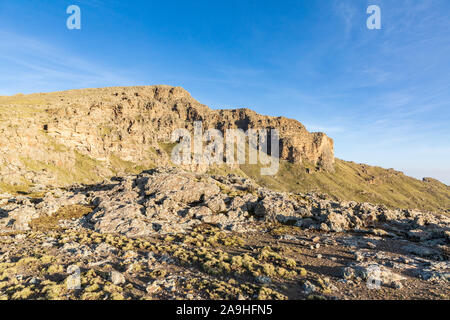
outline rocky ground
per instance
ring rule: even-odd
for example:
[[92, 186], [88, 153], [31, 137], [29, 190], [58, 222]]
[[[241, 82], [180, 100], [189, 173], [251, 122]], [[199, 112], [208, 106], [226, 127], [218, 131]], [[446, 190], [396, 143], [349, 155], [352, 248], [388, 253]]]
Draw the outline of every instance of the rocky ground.
[[[447, 216], [412, 210], [394, 210], [372, 204], [331, 200], [326, 195], [281, 193], [260, 187], [250, 180], [236, 176], [214, 176], [192, 173], [173, 168], [160, 168], [139, 174], [108, 180], [96, 185], [76, 186], [66, 189], [41, 190], [40, 194], [14, 196], [10, 194], [0, 195], [0, 298], [5, 299], [449, 299], [450, 264], [449, 260], [450, 220]], [[70, 289], [67, 284], [75, 283], [80, 280], [80, 289]]]

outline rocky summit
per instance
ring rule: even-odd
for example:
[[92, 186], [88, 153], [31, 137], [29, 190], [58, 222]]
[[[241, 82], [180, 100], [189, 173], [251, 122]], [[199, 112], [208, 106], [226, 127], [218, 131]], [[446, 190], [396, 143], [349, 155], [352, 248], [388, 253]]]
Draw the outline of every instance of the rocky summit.
[[195, 121], [201, 121], [204, 129], [217, 129], [223, 132], [229, 129], [278, 129], [279, 135], [280, 167], [274, 176], [261, 176], [259, 166], [243, 164], [228, 166], [193, 164], [182, 167], [190, 171], [225, 175], [231, 173], [252, 179], [262, 186], [281, 191], [308, 193], [308, 192], [325, 193], [336, 199], [384, 204], [391, 208], [417, 209], [450, 213], [450, 187], [434, 179], [426, 178], [422, 181], [411, 178], [398, 171], [349, 162], [334, 158], [334, 141], [323, 133], [311, 133], [298, 121], [281, 117], [262, 116], [248, 109], [224, 110], [213, 110], [197, 101], [185, 90], [179, 87], [163, 86], [143, 86], [72, 90], [61, 92], [8, 96], [0, 96], [0, 192], [31, 194], [39, 195], [49, 187], [67, 187], [77, 183], [89, 184], [102, 182], [106, 178], [137, 173], [158, 167], [172, 166], [171, 153], [174, 145], [171, 141], [172, 132], [177, 129], [187, 129], [192, 133]]
[[215, 128], [223, 131], [227, 129], [237, 128], [245, 130], [249, 128], [262, 129], [275, 128], [279, 130], [280, 140], [280, 158], [295, 163], [307, 161], [327, 170], [333, 170], [334, 156], [333, 141], [323, 133], [309, 133], [302, 124], [297, 121], [280, 117], [276, 118], [260, 115], [248, 109], [230, 110], [213, 110], [193, 99], [188, 92], [179, 87], [161, 86], [150, 86], [146, 87], [131, 87], [77, 90], [0, 98], [0, 162], [4, 164], [0, 168], [1, 180], [5, 183], [13, 184], [42, 183], [58, 185], [67, 185], [74, 182], [89, 182], [114, 175], [119, 172], [170, 164], [170, 156], [165, 152], [171, 145], [171, 133], [177, 129], [187, 129], [192, 131], [194, 122], [201, 121], [204, 128]]
[[[450, 190], [448, 186], [430, 178], [421, 181], [405, 176], [400, 172], [346, 162], [334, 158], [333, 141], [322, 133], [309, 133], [298, 121], [259, 115], [247, 109], [233, 110], [212, 110], [196, 101], [183, 89], [164, 86], [75, 90], [55, 93], [0, 97], [0, 173], [0, 299], [245, 299], [449, 299]], [[170, 135], [175, 128], [193, 129], [193, 122], [199, 120], [207, 127], [223, 130], [230, 128], [278, 128], [280, 132], [281, 165], [279, 174], [272, 177], [260, 177], [250, 166], [224, 167], [176, 167], [170, 160]]]

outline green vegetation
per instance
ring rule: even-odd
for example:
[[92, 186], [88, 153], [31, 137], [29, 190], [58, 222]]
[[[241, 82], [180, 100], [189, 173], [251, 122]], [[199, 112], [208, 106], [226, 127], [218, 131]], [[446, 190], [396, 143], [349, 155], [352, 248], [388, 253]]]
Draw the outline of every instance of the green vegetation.
[[30, 187], [32, 186], [31, 183], [23, 182], [20, 183], [15, 185], [3, 182], [0, 182], [0, 190], [1, 190], [10, 194], [28, 194]]
[[112, 132], [113, 132], [113, 128], [109, 126], [100, 126], [99, 125], [98, 130], [100, 137], [104, 138], [110, 136], [111, 136]]
[[[396, 171], [336, 159], [335, 172], [328, 172], [317, 170], [316, 166], [308, 163], [299, 165], [281, 161], [279, 172], [274, 176], [261, 176], [259, 165], [243, 165], [233, 168], [225, 166], [214, 166], [207, 172], [214, 175], [234, 174], [254, 179], [258, 184], [276, 190], [305, 193], [310, 192], [325, 193], [336, 199], [369, 202], [388, 205], [388, 207], [413, 208], [450, 213], [450, 187], [436, 180], [430, 179], [423, 181], [408, 177]], [[148, 161], [138, 163], [124, 160], [118, 155], [112, 155], [105, 161], [99, 161], [66, 146], [42, 130], [38, 133], [47, 138], [44, 151], [62, 153], [56, 157], [48, 157], [54, 161], [40, 161], [24, 153], [21, 159], [27, 169], [36, 172], [46, 171], [56, 176], [57, 185], [67, 185], [75, 183], [96, 183], [107, 177], [123, 174], [135, 174], [155, 167], [155, 163], [164, 163], [167, 159], [150, 147], [148, 147]], [[96, 89], [88, 89], [44, 94], [39, 93], [28, 95], [18, 94], [14, 96], [0, 96], [0, 120], [5, 120], [4, 129], [22, 130], [20, 119], [32, 117], [47, 120], [52, 116], [60, 115], [54, 111], [69, 103], [71, 107], [78, 105], [83, 108], [77, 98], [93, 93], [105, 101], [109, 100], [113, 91], [100, 91]], [[32, 184], [24, 178], [19, 181], [0, 182], [0, 190], [15, 194], [28, 192]], [[98, 124], [97, 133], [99, 137], [117, 140], [117, 129], [114, 124]], [[160, 143], [158, 147], [170, 156], [176, 143]], [[135, 116], [138, 123], [144, 121], [148, 115], [139, 113]]]
[[38, 230], [43, 231], [53, 230], [58, 228], [58, 224], [60, 220], [69, 220], [75, 218], [75, 219], [80, 218], [91, 212], [92, 212], [92, 208], [87, 206], [79, 205], [72, 205], [70, 206], [61, 207], [57, 212], [50, 216], [42, 216], [38, 218], [33, 220], [29, 223], [30, 227], [34, 230]]
[[235, 174], [235, 175], [247, 177], [247, 176], [241, 169], [237, 168], [231, 168], [225, 165], [216, 165], [211, 167], [210, 167], [207, 173], [211, 175], [220, 175], [225, 176], [229, 174]]
[[[210, 275], [215, 276], [233, 275], [236, 276], [251, 276], [255, 277], [266, 276], [277, 278], [290, 279], [297, 277], [306, 275], [306, 270], [302, 268], [298, 268], [295, 260], [283, 256], [270, 247], [266, 246], [248, 253], [237, 252], [235, 248], [243, 249], [246, 241], [236, 236], [230, 236], [216, 228], [204, 225], [196, 228], [189, 234], [176, 235], [175, 237], [167, 236], [164, 241], [171, 244], [165, 248], [166, 252], [179, 260], [182, 265], [196, 266], [203, 271]], [[181, 243], [192, 248], [189, 248], [177, 244]]]
[[75, 150], [74, 152], [75, 156], [75, 165], [73, 171], [74, 176], [81, 181], [93, 182], [101, 180], [99, 176], [98, 176], [96, 172], [98, 167], [102, 167], [103, 163], [90, 157]]
[[368, 202], [385, 205], [392, 208], [414, 208], [426, 210], [445, 212], [450, 210], [450, 187], [435, 180], [422, 181], [406, 176], [402, 173], [389, 169], [359, 164], [336, 159], [335, 172], [316, 171], [315, 166], [308, 164], [297, 165], [281, 160], [279, 173], [274, 176], [260, 176], [260, 166], [254, 165], [242, 165], [240, 168], [245, 175], [252, 178], [259, 184], [277, 190], [302, 193], [313, 192], [325, 193], [336, 199], [352, 201]]
[[13, 116], [19, 118], [25, 118], [32, 117], [48, 108], [48, 101], [36, 95], [28, 95], [19, 94], [12, 96], [0, 96], [0, 118], [9, 119]]
[[[163, 283], [168, 275], [189, 269], [190, 277], [179, 277], [176, 284], [178, 294], [184, 295], [196, 293], [207, 299], [235, 299], [240, 296], [255, 299], [287, 299], [287, 290], [285, 284], [300, 280], [314, 281], [315, 276], [298, 265], [293, 258], [285, 257], [280, 248], [272, 246], [258, 246], [255, 250], [248, 248], [244, 239], [207, 225], [200, 226], [188, 234], [175, 234], [164, 239], [148, 238], [132, 239], [122, 235], [110, 234], [102, 234], [89, 230], [72, 230], [57, 228], [57, 222], [61, 219], [78, 218], [91, 211], [90, 207], [76, 206], [66, 206], [50, 217], [34, 220], [33, 229], [26, 234], [29, 241], [18, 262], [0, 263], [0, 299], [87, 299], [151, 299], [164, 297]], [[90, 264], [96, 261], [96, 255], [80, 260], [79, 256], [70, 254], [61, 255], [40, 246], [42, 238], [51, 237], [56, 239], [58, 248], [75, 242], [84, 245], [90, 245], [103, 243], [115, 247], [112, 259], [120, 258], [121, 265], [101, 264]], [[148, 263], [141, 263], [136, 261], [122, 262], [133, 257], [151, 252], [151, 256], [165, 256], [174, 259], [162, 268]], [[81, 274], [81, 290], [67, 290], [67, 283], [69, 266], [79, 266]], [[110, 273], [113, 270], [123, 271], [130, 270], [124, 284], [115, 285], [111, 282]], [[17, 275], [25, 277], [38, 276], [41, 281], [32, 284], [24, 282]], [[269, 277], [274, 280], [262, 284], [255, 279], [259, 277]], [[145, 287], [145, 283], [152, 284]]]
[[91, 158], [77, 151], [74, 151], [75, 162], [73, 166], [66, 164], [59, 166], [52, 162], [46, 162], [32, 159], [28, 157], [21, 157], [20, 159], [28, 170], [36, 172], [47, 171], [55, 174], [59, 185], [67, 185], [75, 183], [93, 183], [103, 180], [98, 173], [99, 168], [103, 168], [104, 164], [97, 160]]
[[48, 103], [48, 101], [43, 95], [37, 94], [29, 94], [25, 95], [20, 93], [12, 96], [0, 96], [0, 105], [7, 105], [14, 104], [15, 106], [19, 105], [20, 106], [26, 105], [33, 106], [40, 106], [44, 105]]
[[173, 149], [177, 144], [178, 143], [164, 143], [160, 142], [158, 143], [160, 147], [160, 148], [166, 152], [167, 153], [170, 157]]
[[48, 140], [48, 146], [55, 152], [61, 153], [65, 152], [70, 151], [70, 148], [69, 148], [63, 144], [57, 142], [55, 138], [49, 135], [44, 133], [46, 137]]
[[128, 161], [124, 160], [114, 154], [109, 157], [113, 172], [117, 173], [122, 172], [128, 174], [137, 174], [145, 170], [147, 170], [152, 168], [154, 167], [153, 163], [152, 165], [143, 166], [145, 165], [138, 165], [132, 161]]

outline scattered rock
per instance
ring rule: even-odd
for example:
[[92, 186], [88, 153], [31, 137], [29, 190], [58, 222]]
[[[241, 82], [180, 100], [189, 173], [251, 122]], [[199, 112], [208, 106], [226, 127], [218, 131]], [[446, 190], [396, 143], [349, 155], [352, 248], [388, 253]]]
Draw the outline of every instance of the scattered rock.
[[116, 285], [124, 284], [126, 282], [125, 278], [123, 274], [117, 271], [114, 270], [110, 272], [110, 279], [113, 284]]
[[264, 284], [268, 284], [272, 282], [272, 279], [270, 277], [264, 276], [260, 276], [256, 277], [256, 279], [259, 283]]
[[307, 295], [307, 296], [316, 292], [317, 291], [317, 287], [309, 281], [305, 281], [302, 287], [303, 292]]

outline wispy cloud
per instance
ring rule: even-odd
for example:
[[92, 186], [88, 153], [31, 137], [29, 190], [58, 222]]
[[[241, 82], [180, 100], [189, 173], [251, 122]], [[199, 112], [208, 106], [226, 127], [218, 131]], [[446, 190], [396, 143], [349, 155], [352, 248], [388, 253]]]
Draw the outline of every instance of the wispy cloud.
[[[355, 18], [358, 14], [357, 7], [352, 1], [344, 1], [334, 0], [332, 3], [333, 10], [342, 21], [344, 25], [345, 34], [344, 36], [345, 42], [349, 41], [351, 37], [351, 34], [354, 28], [355, 24]], [[361, 15], [360, 11], [359, 15]]]
[[54, 83], [66, 83], [80, 87], [109, 84], [123, 84], [132, 83], [131, 79], [127, 78], [124, 74], [123, 70], [110, 71], [108, 67], [102, 67], [99, 63], [95, 63], [88, 60], [79, 55], [67, 51], [36, 39], [9, 32], [0, 31], [0, 64], [2, 65], [3, 75], [1, 79], [3, 91], [10, 94], [19, 86], [26, 87], [23, 84], [30, 80], [29, 91], [35, 91], [39, 84], [44, 85]]
[[323, 132], [327, 134], [328, 135], [333, 135], [333, 134], [346, 131], [347, 130], [343, 127], [335, 126], [327, 126], [319, 125], [312, 123], [307, 122], [303, 122], [308, 131], [313, 132]]

